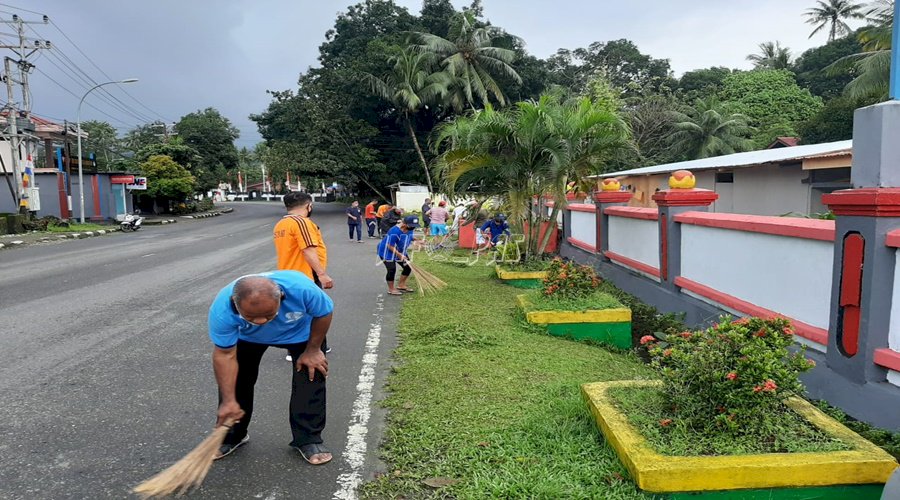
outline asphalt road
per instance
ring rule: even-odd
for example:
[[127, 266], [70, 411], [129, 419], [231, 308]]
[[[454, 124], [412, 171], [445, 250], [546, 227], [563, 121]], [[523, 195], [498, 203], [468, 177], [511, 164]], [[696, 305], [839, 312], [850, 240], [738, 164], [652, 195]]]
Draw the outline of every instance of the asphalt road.
[[[235, 212], [219, 217], [144, 228], [137, 232], [0, 251], [0, 494], [0, 498], [129, 498], [128, 489], [174, 462], [201, 441], [215, 422], [216, 388], [211, 366], [211, 347], [205, 328], [207, 310], [217, 290], [238, 276], [275, 268], [271, 229], [284, 212], [278, 203], [233, 204]], [[289, 447], [288, 402], [292, 367], [281, 349], [270, 349], [262, 361], [249, 444], [213, 466], [204, 486], [190, 496], [197, 498], [331, 498], [355, 476], [364, 479], [377, 467], [375, 447], [384, 415], [375, 407], [371, 420], [361, 414], [369, 402], [358, 395], [363, 379], [374, 380], [376, 400], [390, 361], [399, 301], [384, 294], [383, 268], [375, 266], [374, 239], [362, 244], [348, 243], [343, 207], [318, 204], [314, 215], [329, 246], [329, 271], [336, 284], [330, 294], [337, 304], [329, 338], [328, 424], [323, 437], [336, 456], [330, 465], [311, 466]], [[345, 453], [351, 422], [355, 439], [352, 453]], [[382, 320], [380, 342], [375, 324]]]

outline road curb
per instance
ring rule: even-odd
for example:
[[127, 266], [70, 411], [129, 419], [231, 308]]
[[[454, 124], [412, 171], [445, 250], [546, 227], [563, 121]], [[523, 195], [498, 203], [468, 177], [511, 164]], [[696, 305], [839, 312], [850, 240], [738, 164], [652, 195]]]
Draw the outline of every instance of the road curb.
[[[79, 233], [67, 233], [55, 235], [55, 240], [82, 239], [101, 236], [121, 231], [119, 227], [111, 227], [107, 229], [91, 231], [87, 231]], [[54, 238], [49, 235], [40, 238], [33, 242], [27, 243], [21, 240], [14, 240], [7, 243], [0, 243], [0, 250], [7, 248], [22, 246], [26, 246], [37, 243], [44, 243], [54, 241]]]
[[180, 217], [190, 219], [200, 219], [218, 216], [222, 214], [231, 213], [233, 210], [233, 208], [228, 208], [213, 212], [207, 212], [198, 214], [186, 215]]

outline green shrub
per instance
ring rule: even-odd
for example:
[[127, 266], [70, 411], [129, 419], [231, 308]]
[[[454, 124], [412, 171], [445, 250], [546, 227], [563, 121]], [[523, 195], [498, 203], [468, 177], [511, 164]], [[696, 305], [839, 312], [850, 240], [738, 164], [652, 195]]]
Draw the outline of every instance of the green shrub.
[[556, 258], [551, 261], [547, 270], [548, 274], [542, 284], [542, 294], [549, 296], [553, 296], [559, 299], [573, 299], [586, 296], [595, 292], [601, 284], [593, 267], [582, 265]]
[[782, 399], [802, 391], [799, 374], [812, 368], [814, 363], [804, 357], [805, 347], [792, 354], [787, 347], [794, 345], [792, 328], [789, 321], [782, 319], [743, 318], [735, 321], [726, 316], [714, 327], [694, 332], [686, 331], [676, 334], [642, 337], [640, 343], [649, 347], [653, 365], [659, 372], [664, 383], [663, 391], [677, 423], [702, 432], [729, 432], [738, 434], [765, 433], [777, 415], [787, 411]]

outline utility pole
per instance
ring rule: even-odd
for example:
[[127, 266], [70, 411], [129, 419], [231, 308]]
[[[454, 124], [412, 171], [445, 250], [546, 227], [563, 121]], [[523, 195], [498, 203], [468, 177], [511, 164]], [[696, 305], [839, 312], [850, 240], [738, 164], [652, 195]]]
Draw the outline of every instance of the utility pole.
[[[0, 45], [0, 49], [10, 49], [18, 58], [4, 57], [4, 72], [1, 79], [6, 83], [7, 91], [8, 111], [7, 116], [8, 130], [5, 136], [9, 142], [12, 158], [13, 175], [16, 183], [17, 202], [20, 211], [26, 211], [30, 208], [26, 188], [21, 149], [23, 141], [25, 145], [25, 159], [31, 161], [36, 146], [32, 137], [19, 137], [18, 123], [19, 111], [14, 95], [13, 84], [20, 84], [22, 93], [22, 103], [24, 111], [24, 118], [30, 122], [31, 118], [31, 95], [28, 85], [28, 75], [35, 66], [27, 60], [39, 50], [51, 48], [51, 43], [45, 40], [31, 39], [25, 36], [25, 26], [31, 24], [49, 24], [49, 17], [44, 15], [41, 21], [25, 21], [14, 13], [11, 20], [0, 19], [0, 22], [4, 22], [14, 27], [18, 38], [18, 45]], [[11, 63], [15, 63], [18, 70], [18, 80], [12, 73]], [[34, 180], [29, 178], [29, 186], [33, 185]], [[26, 41], [33, 42], [27, 45]]]

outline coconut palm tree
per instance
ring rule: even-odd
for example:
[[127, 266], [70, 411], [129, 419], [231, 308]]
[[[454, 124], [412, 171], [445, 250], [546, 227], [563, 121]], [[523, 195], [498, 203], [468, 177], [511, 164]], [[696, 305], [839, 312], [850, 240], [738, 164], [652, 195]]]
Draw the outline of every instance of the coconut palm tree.
[[756, 69], [788, 69], [791, 64], [791, 52], [789, 48], [781, 46], [779, 41], [773, 42], [766, 42], [759, 44], [760, 53], [748, 55], [746, 59], [754, 63]]
[[744, 115], [727, 112], [715, 96], [704, 99], [698, 99], [692, 108], [674, 114], [673, 133], [669, 136], [672, 146], [687, 158], [692, 160], [751, 150], [754, 144], [749, 138], [753, 128], [748, 125], [748, 119]]
[[390, 72], [382, 78], [367, 74], [373, 93], [392, 104], [405, 124], [426, 176], [429, 191], [434, 192], [428, 165], [416, 135], [413, 116], [429, 103], [436, 101], [447, 92], [448, 78], [444, 73], [431, 71], [434, 66], [434, 57], [430, 54], [405, 48], [387, 61], [392, 67]]
[[856, 4], [849, 0], [818, 0], [816, 7], [808, 9], [804, 15], [808, 17], [806, 23], [816, 26], [809, 36], [810, 39], [819, 32], [828, 27], [829, 31], [828, 42], [833, 41], [840, 36], [844, 36], [851, 33], [851, 29], [845, 21], [847, 19], [861, 19], [865, 17], [862, 5]]
[[[588, 175], [599, 173], [603, 167], [628, 141], [627, 127], [617, 114], [586, 98], [564, 102], [557, 96], [544, 94], [538, 101], [521, 102], [511, 109], [496, 112], [490, 104], [484, 110], [469, 116], [459, 117], [438, 129], [435, 147], [441, 152], [436, 165], [436, 171], [444, 189], [450, 195], [469, 193], [498, 197], [510, 211], [510, 221], [520, 228], [537, 228], [540, 222], [532, 208], [532, 199], [551, 193], [556, 201], [549, 219], [554, 221], [566, 204], [565, 187], [570, 180], [580, 180]], [[529, 231], [525, 256], [543, 253], [551, 233], [547, 231], [542, 240], [538, 240], [538, 231]]]
[[454, 83], [447, 95], [448, 103], [457, 109], [466, 104], [474, 110], [476, 99], [485, 107], [491, 97], [502, 106], [506, 104], [506, 96], [497, 81], [498, 77], [508, 77], [521, 84], [521, 78], [511, 65], [517, 57], [514, 50], [493, 46], [494, 40], [502, 33], [495, 27], [476, 27], [470, 13], [458, 14], [448, 39], [430, 33], [414, 32], [412, 38], [418, 42], [417, 48], [420, 52], [434, 54], [438, 59], [443, 69], [452, 79]]
[[889, 90], [894, 4], [893, 0], [878, 0], [871, 5], [867, 13], [867, 20], [870, 26], [859, 33], [858, 37], [863, 47], [862, 52], [845, 56], [826, 68], [831, 73], [838, 73], [852, 67], [858, 76], [847, 85], [844, 93], [849, 97], [855, 99], [873, 96], [884, 98], [888, 97]]

